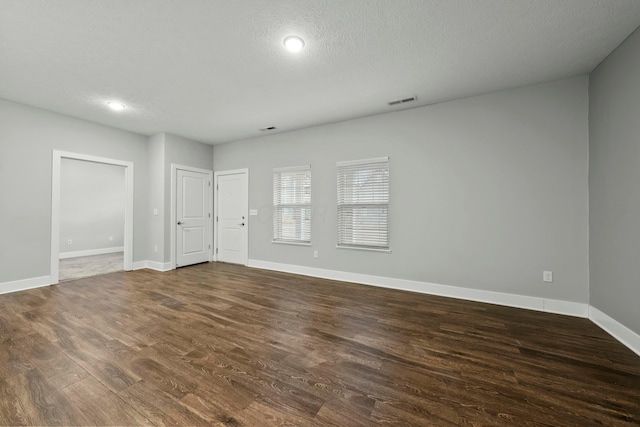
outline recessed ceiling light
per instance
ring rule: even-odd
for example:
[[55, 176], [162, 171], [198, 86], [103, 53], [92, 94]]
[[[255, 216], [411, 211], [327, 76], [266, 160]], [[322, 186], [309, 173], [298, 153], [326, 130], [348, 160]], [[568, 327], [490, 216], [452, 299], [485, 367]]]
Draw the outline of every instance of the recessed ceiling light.
[[109, 101], [107, 104], [110, 108], [116, 111], [120, 111], [125, 109], [126, 107], [126, 106], [118, 102]]
[[284, 45], [286, 49], [292, 52], [298, 52], [302, 50], [305, 44], [302, 38], [301, 38], [297, 36], [290, 36], [284, 39]]

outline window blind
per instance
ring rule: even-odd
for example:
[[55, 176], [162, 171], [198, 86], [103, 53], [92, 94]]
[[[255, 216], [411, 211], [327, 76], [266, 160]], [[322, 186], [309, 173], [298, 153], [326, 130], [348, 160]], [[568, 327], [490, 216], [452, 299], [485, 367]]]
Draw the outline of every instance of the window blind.
[[337, 163], [338, 246], [343, 247], [389, 250], [388, 231], [389, 184], [389, 157]]
[[278, 168], [273, 170], [273, 241], [277, 242], [302, 243], [311, 243], [311, 169], [309, 165], [300, 167]]

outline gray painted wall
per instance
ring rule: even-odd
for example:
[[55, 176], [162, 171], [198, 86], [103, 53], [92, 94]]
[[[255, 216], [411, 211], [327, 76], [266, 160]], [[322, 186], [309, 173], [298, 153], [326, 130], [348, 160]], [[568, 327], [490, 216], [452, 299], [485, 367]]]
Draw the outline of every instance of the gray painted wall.
[[609, 56], [590, 76], [590, 172], [589, 179], [590, 201], [590, 304], [637, 333], [640, 334], [640, 318], [638, 306], [640, 299], [640, 264], [637, 259], [640, 252], [640, 79], [640, 29], [636, 31]]
[[[165, 151], [164, 132], [150, 137], [148, 149], [149, 173], [150, 192], [149, 193], [149, 210], [147, 213], [149, 220], [149, 243], [148, 252], [150, 261], [164, 263], [164, 241], [165, 237], [164, 230], [166, 217], [164, 207], [164, 197]], [[154, 215], [154, 209], [157, 209], [157, 215]]]
[[166, 263], [170, 261], [170, 247], [171, 243], [169, 238], [172, 226], [170, 216], [171, 208], [171, 164], [176, 164], [209, 170], [213, 170], [213, 146], [205, 144], [167, 133], [165, 134], [165, 207], [166, 217], [164, 234], [165, 232], [164, 258]]
[[[166, 264], [171, 261], [171, 245], [170, 236], [172, 226], [171, 221], [171, 165], [176, 164], [209, 170], [213, 170], [213, 146], [166, 133], [161, 133], [149, 137], [149, 167], [151, 187], [150, 196], [150, 231], [149, 260]], [[158, 208], [158, 216], [153, 215], [153, 209]], [[157, 245], [158, 251], [154, 251]]]
[[[124, 167], [63, 158], [61, 162], [60, 191], [60, 253], [122, 247], [124, 246], [125, 184]], [[73, 244], [67, 243], [70, 238]]]
[[[260, 215], [250, 217], [250, 259], [405, 279], [585, 303], [588, 299], [588, 197], [587, 193], [588, 155], [588, 77], [582, 77], [495, 93], [414, 109], [215, 146], [213, 151], [214, 169], [218, 171], [248, 167], [250, 171], [249, 209], [259, 209]], [[391, 205], [390, 210], [390, 235], [392, 254], [336, 249], [336, 161], [390, 156]], [[271, 243], [272, 168], [312, 164], [312, 248]], [[554, 271], [554, 284], [542, 283], [542, 270]], [[313, 250], [319, 250], [319, 259], [313, 259]]]
[[147, 260], [148, 225], [146, 215], [148, 204], [147, 137], [16, 103], [0, 100], [0, 183], [0, 199], [2, 206], [0, 210], [0, 223], [5, 224], [0, 233], [0, 283], [50, 275], [51, 201], [51, 179], [52, 149], [60, 150], [134, 162], [135, 166], [133, 260]]
[[[135, 171], [134, 184], [134, 261], [168, 262], [170, 258], [169, 226], [170, 182], [171, 162], [206, 169], [212, 169], [212, 146], [164, 133], [148, 137], [77, 119], [52, 112], [0, 99], [0, 182], [8, 184], [0, 186], [0, 221], [5, 224], [17, 224], [11, 227], [4, 227], [0, 235], [0, 283], [50, 275], [51, 195], [51, 176], [52, 150], [59, 150], [133, 162]], [[69, 251], [64, 234], [60, 250]], [[74, 250], [84, 250], [75, 244], [80, 238], [74, 238]], [[153, 207], [158, 208], [158, 216], [153, 215]], [[158, 245], [158, 253], [154, 252], [154, 245]]]

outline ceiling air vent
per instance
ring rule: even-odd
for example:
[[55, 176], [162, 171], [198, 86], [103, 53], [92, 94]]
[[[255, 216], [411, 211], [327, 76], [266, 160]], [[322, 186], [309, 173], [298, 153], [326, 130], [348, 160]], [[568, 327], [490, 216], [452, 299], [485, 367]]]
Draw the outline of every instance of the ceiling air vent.
[[259, 129], [259, 131], [263, 132], [268, 131], [276, 130], [277, 128], [274, 126], [269, 126], [271, 127], [267, 127]]
[[402, 104], [415, 101], [417, 100], [417, 96], [413, 96], [413, 97], [406, 98], [392, 101], [388, 102], [389, 107], [390, 106], [393, 106]]

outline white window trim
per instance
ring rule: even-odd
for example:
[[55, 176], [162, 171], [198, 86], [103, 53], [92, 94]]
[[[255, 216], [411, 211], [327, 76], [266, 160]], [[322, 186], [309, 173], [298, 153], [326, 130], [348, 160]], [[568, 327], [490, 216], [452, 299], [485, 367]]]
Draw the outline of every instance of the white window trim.
[[[390, 196], [390, 187], [387, 194], [388, 197], [386, 205], [387, 209], [387, 247], [381, 247], [361, 245], [344, 245], [336, 244], [336, 249], [344, 249], [379, 252], [387, 253], [391, 253], [389, 234], [390, 229], [389, 218]], [[386, 157], [382, 157], [366, 159], [346, 161], [337, 162], [336, 164], [337, 174], [340, 167], [348, 167], [362, 165], [374, 165], [377, 163], [386, 163], [388, 169], [389, 158], [387, 155]], [[337, 203], [338, 217], [339, 219], [340, 206], [339, 202]], [[340, 233], [340, 229], [337, 229], [338, 233]], [[341, 191], [339, 187], [337, 191]]]
[[338, 167], [351, 166], [365, 164], [380, 163], [384, 163], [389, 161], [389, 157], [387, 156], [388, 157], [383, 157], [367, 159], [357, 160], [345, 161], [337, 162], [336, 165]]
[[[311, 164], [306, 165], [274, 168], [273, 171], [272, 176], [277, 173], [286, 172], [298, 172], [309, 171], [309, 174], [311, 174]], [[310, 237], [309, 241], [295, 240], [284, 239], [278, 240], [272, 237], [271, 243], [278, 244], [292, 245], [299, 246], [312, 246], [311, 235], [311, 229], [309, 229]], [[298, 206], [307, 206], [311, 209], [311, 202], [308, 204], [295, 204]], [[275, 206], [274, 204], [274, 222], [275, 220]], [[272, 225], [275, 227], [275, 224]]]
[[354, 250], [359, 251], [375, 252], [386, 253], [392, 253], [391, 249], [368, 247], [346, 246], [342, 246], [336, 245], [336, 249]]
[[287, 241], [285, 240], [272, 240], [271, 243], [276, 244], [292, 245], [297, 246], [312, 246], [312, 243], [310, 242]]
[[311, 170], [311, 165], [309, 164], [307, 165], [296, 166], [290, 167], [286, 167], [274, 168], [273, 171], [274, 173], [277, 172], [300, 171], [305, 170]]

